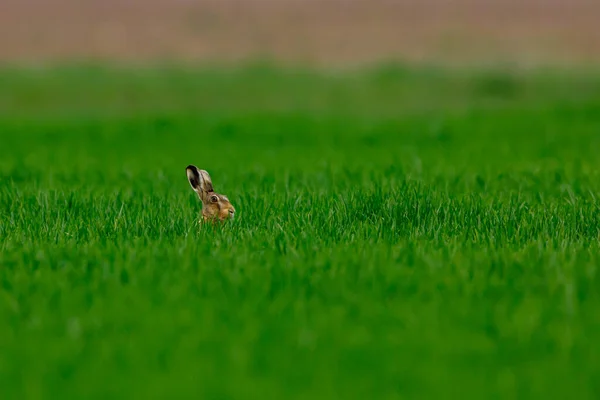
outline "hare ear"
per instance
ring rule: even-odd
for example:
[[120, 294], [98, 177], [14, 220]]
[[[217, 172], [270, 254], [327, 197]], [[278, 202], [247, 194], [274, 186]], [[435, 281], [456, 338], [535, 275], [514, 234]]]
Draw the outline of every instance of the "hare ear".
[[200, 170], [198, 171], [201, 177], [202, 187], [202, 189], [206, 192], [214, 192], [212, 181], [210, 176], [206, 170]]
[[213, 192], [213, 187], [211, 179], [207, 171], [203, 170], [199, 170], [196, 166], [192, 165], [188, 165], [186, 168], [186, 173], [190, 184], [193, 189], [200, 194], [202, 192]]
[[201, 185], [202, 187], [201, 181], [201, 177], [199, 171], [197, 167], [193, 165], [188, 165], [186, 168], [186, 172], [188, 180], [193, 190], [197, 191], [197, 192], [201, 191]]

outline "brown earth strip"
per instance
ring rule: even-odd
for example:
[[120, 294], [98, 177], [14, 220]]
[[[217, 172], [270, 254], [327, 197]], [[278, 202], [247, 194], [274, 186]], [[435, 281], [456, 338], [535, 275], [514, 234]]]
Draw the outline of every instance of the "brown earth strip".
[[473, 61], [529, 64], [597, 64], [600, 60], [600, 1], [581, 0], [547, 1], [521, 0], [398, 0], [198, 0], [3, 0], [0, 4], [0, 62], [58, 61], [68, 59], [139, 61], [158, 60], [183, 61], [236, 61], [248, 58], [266, 57], [286, 63], [305, 63], [321, 65], [350, 65], [393, 59], [458, 63]]

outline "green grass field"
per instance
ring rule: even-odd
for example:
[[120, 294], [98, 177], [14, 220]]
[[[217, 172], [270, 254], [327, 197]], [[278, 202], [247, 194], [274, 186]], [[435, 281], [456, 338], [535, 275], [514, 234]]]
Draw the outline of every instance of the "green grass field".
[[[3, 68], [0, 74], [0, 397], [4, 399], [194, 398], [209, 399], [285, 399], [518, 398], [595, 399], [600, 398], [600, 74], [555, 72], [449, 71], [391, 66], [335, 74], [255, 66], [235, 69], [115, 69], [86, 66], [40, 69]], [[198, 225], [200, 205], [184, 174], [188, 163], [210, 171], [217, 191], [228, 195], [238, 212], [236, 220], [217, 229]]]

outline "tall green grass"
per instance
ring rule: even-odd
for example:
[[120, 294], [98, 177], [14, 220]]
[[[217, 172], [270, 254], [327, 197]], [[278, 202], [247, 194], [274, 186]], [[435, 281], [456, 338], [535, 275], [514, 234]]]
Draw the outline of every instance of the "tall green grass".
[[[600, 394], [600, 209], [600, 76], [576, 74], [419, 70], [391, 66], [368, 71], [331, 74], [258, 67], [234, 70], [66, 68], [0, 70], [0, 397], [4, 398], [288, 398], [598, 398]], [[228, 195], [238, 212], [236, 220], [219, 228], [198, 225], [200, 206], [186, 179], [185, 168], [190, 162], [210, 171], [217, 191]]]

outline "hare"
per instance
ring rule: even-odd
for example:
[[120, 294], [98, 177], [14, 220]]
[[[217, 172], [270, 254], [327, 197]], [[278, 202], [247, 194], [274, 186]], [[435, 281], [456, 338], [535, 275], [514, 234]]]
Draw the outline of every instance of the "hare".
[[187, 178], [192, 188], [198, 195], [202, 203], [202, 217], [204, 221], [222, 221], [234, 219], [235, 213], [235, 209], [226, 196], [215, 192], [213, 186], [210, 176], [206, 170], [201, 170], [192, 164], [186, 167]]

